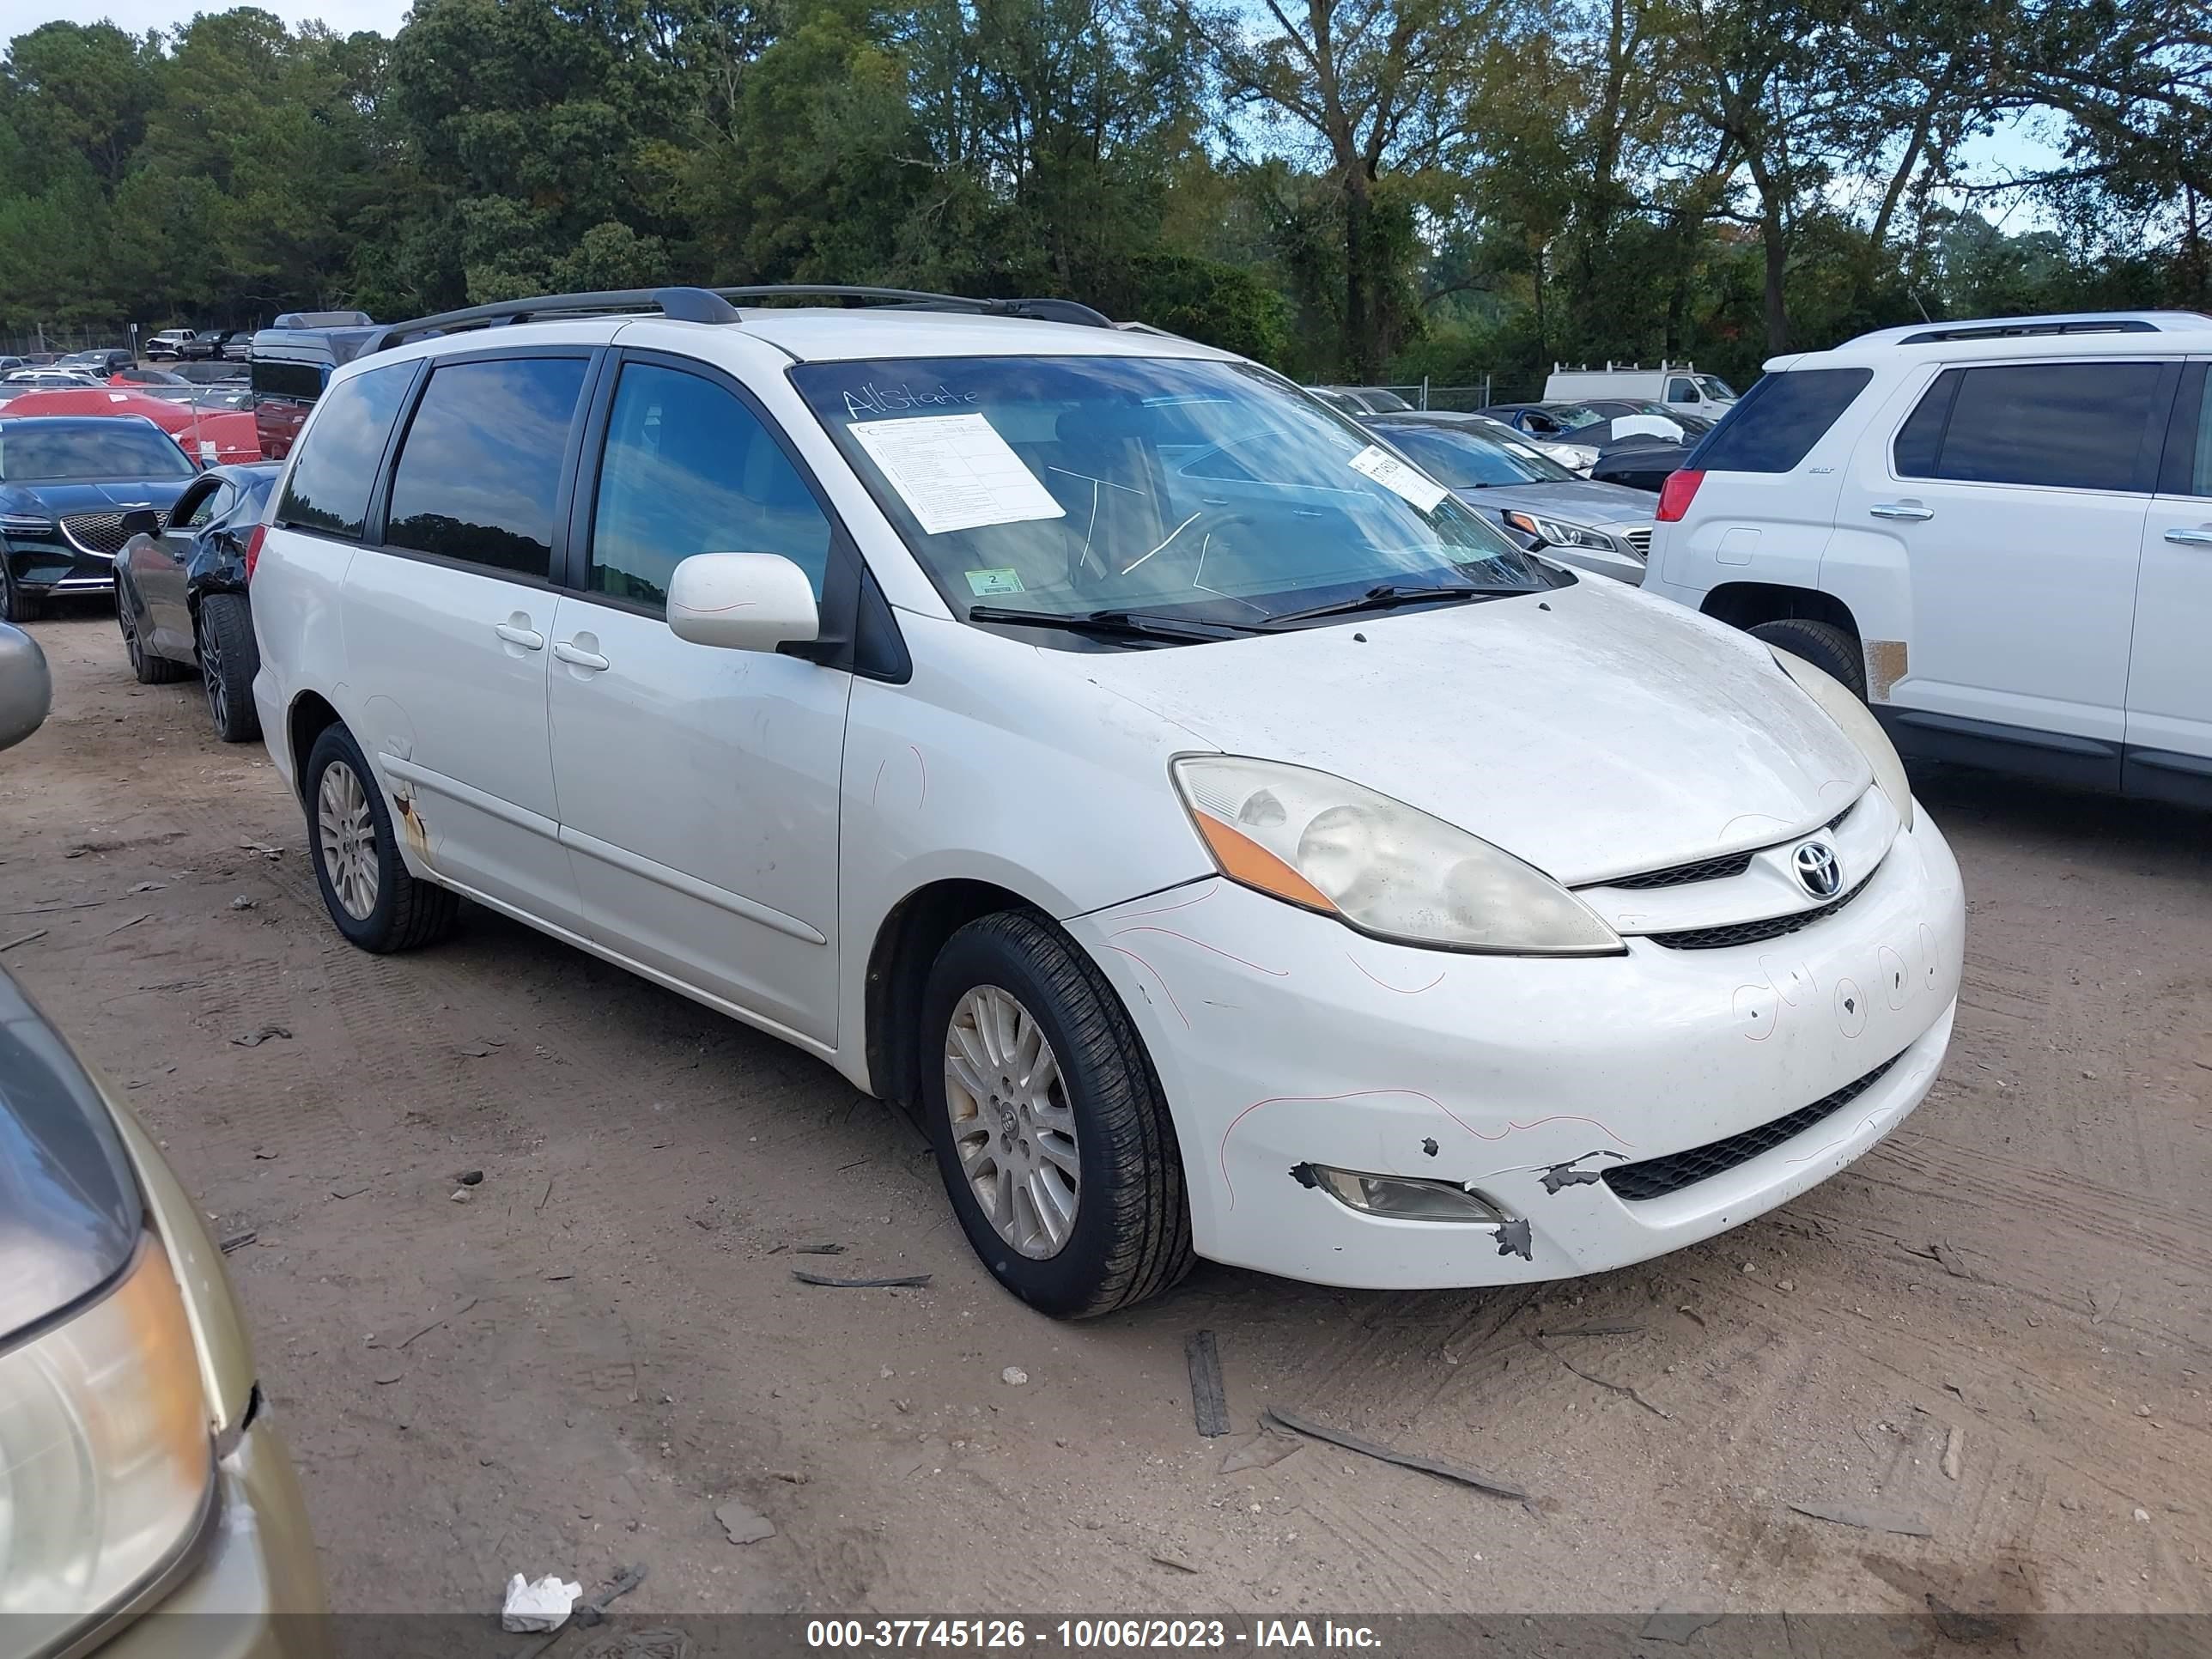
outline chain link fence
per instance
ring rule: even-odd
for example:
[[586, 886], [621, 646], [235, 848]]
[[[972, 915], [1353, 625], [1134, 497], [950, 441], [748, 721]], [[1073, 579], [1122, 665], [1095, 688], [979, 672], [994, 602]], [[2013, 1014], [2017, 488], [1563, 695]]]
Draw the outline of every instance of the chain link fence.
[[134, 343], [128, 325], [33, 325], [27, 328], [0, 329], [0, 355], [27, 357], [39, 353], [65, 355], [75, 351], [103, 349], [131, 349]]
[[1480, 384], [1449, 386], [1434, 384], [1425, 380], [1419, 383], [1384, 386], [1371, 389], [1391, 392], [1404, 399], [1408, 405], [1416, 410], [1468, 412], [1487, 407], [1492, 401], [1492, 379], [1486, 375]]

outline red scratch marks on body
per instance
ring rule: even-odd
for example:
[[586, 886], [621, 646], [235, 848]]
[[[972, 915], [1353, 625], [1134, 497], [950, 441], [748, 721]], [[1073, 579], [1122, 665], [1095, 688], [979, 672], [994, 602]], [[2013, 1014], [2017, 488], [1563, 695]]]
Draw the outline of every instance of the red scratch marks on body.
[[1325, 1096], [1290, 1095], [1265, 1097], [1243, 1109], [1225, 1127], [1216, 1154], [1232, 1210], [1237, 1206], [1234, 1188], [1226, 1162], [1226, 1145], [1236, 1127], [1251, 1113], [1270, 1104], [1290, 1103], [1328, 1103], [1390, 1096], [1403, 1096], [1421, 1101], [1434, 1108], [1473, 1138], [1487, 1143], [1504, 1139], [1512, 1133], [1528, 1131], [1557, 1121], [1574, 1121], [1590, 1125], [1621, 1146], [1633, 1149], [1633, 1146], [1596, 1119], [1580, 1115], [1549, 1115], [1528, 1122], [1507, 1120], [1507, 1127], [1496, 1133], [1487, 1133], [1473, 1127], [1434, 1097], [1413, 1089], [1386, 1088], [1356, 1091]]
[[1346, 958], [1364, 977], [1380, 988], [1401, 995], [1415, 995], [1433, 989], [1447, 977], [1444, 970], [1439, 970], [1435, 978], [1425, 985], [1408, 989], [1390, 985], [1370, 972], [1347, 951]]
[[1180, 940], [1257, 971], [1278, 977], [1288, 977], [1288, 971], [1268, 968], [1172, 929], [1148, 925], [1121, 929], [1109, 937], [1118, 938], [1138, 933], [1160, 933]]
[[1187, 1029], [1190, 1028], [1190, 1022], [1174, 997], [1164, 979], [1152, 964], [1133, 951], [1109, 943], [1106, 947], [1135, 962], [1147, 971], [1158, 984], [1172, 1008]]

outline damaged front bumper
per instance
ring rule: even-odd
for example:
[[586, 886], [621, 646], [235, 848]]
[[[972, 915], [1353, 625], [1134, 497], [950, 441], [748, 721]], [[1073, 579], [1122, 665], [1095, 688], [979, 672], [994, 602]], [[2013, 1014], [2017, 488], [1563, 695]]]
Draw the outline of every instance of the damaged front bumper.
[[[1922, 816], [1848, 906], [1801, 932], [1758, 945], [1684, 951], [1633, 938], [1624, 957], [1567, 960], [1462, 955], [1389, 945], [1218, 878], [1079, 917], [1066, 924], [1113, 981], [1146, 1040], [1172, 1110], [1190, 1193], [1194, 1245], [1207, 1258], [1317, 1282], [1368, 1288], [1434, 1288], [1562, 1279], [1638, 1262], [1727, 1230], [1820, 1183], [1879, 1141], [1924, 1098], [1948, 1047], [1960, 981], [1965, 910], [1957, 866], [1939, 832]], [[1331, 1194], [1317, 1168], [1454, 1184], [1478, 1194], [1507, 1218], [1500, 1223], [1411, 1220], [1358, 1211]]]

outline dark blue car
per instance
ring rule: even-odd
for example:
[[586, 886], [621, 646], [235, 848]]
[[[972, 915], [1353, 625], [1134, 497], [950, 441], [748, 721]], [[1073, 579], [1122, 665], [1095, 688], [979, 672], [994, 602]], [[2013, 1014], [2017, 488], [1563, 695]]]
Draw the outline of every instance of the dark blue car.
[[50, 595], [112, 591], [114, 559], [137, 526], [125, 522], [136, 512], [163, 516], [198, 472], [194, 463], [161, 428], [137, 416], [0, 416], [0, 620], [19, 623], [38, 617]]

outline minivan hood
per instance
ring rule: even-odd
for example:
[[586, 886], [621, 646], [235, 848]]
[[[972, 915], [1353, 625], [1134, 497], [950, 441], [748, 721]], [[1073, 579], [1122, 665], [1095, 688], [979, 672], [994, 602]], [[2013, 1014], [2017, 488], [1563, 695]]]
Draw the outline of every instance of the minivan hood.
[[1287, 762], [1342, 775], [1474, 832], [1572, 886], [1772, 843], [1821, 824], [1857, 798], [1871, 781], [1870, 765], [1842, 731], [1780, 672], [1764, 646], [1717, 623], [1613, 583], [1585, 579], [1554, 591], [1206, 645], [1107, 653], [1044, 653], [1225, 752]]

